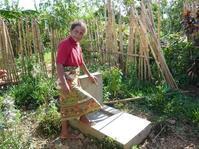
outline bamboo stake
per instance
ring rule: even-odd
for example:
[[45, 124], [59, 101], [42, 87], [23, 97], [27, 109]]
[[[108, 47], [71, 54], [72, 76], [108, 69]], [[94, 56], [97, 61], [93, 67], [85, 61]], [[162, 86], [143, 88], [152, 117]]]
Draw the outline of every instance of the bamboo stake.
[[[151, 57], [145, 57], [144, 55], [136, 54], [128, 54], [121, 52], [111, 52], [111, 54], [121, 55], [119, 54], [124, 55], [126, 55], [132, 57], [137, 57], [140, 58], [138, 57], [143, 58], [153, 58]], [[95, 51], [89, 51], [92, 52], [97, 52]]]
[[[154, 37], [150, 39], [152, 39], [152, 43], [153, 42], [155, 47], [151, 49], [155, 50], [154, 49], [157, 51], [152, 53], [155, 54], [154, 57], [157, 57], [155, 56], [157, 54], [158, 55], [157, 58], [158, 62], [161, 62], [157, 64], [160, 64], [160, 69], [162, 70], [162, 74], [165, 78], [165, 80], [169, 83], [172, 88], [177, 88], [177, 86], [169, 70], [167, 65], [166, 64], [163, 54], [159, 49], [161, 49], [160, 44], [157, 39], [154, 29], [148, 26], [149, 31], [152, 33], [152, 37]], [[145, 14], [146, 14], [145, 8], [142, 2], [143, 7], [142, 7]], [[148, 20], [145, 16], [145, 20], [146, 18], [149, 22], [151, 20]]]
[[[121, 13], [120, 11], [119, 24], [119, 47], [118, 51], [123, 52], [123, 31], [122, 20]], [[123, 56], [121, 55], [118, 56], [118, 61], [120, 69], [124, 70], [123, 71], [123, 73], [125, 69], [123, 63]]]
[[11, 42], [8, 31], [7, 27], [3, 20], [1, 20], [1, 23], [0, 23], [2, 27], [1, 35], [4, 35], [0, 37], [2, 38], [1, 39], [2, 43], [1, 41], [2, 54], [3, 68], [7, 70], [7, 76], [6, 83], [16, 82], [17, 80], [16, 72], [16, 68], [14, 64], [14, 55], [12, 47]]
[[40, 31], [38, 24], [36, 22], [37, 35], [38, 33], [37, 37], [38, 36], [39, 51], [39, 57], [40, 61], [41, 65], [40, 63], [42, 69], [43, 69], [44, 74], [47, 75], [47, 71], [45, 62], [44, 61], [43, 47], [42, 44], [41, 40]]
[[8, 45], [9, 47], [8, 43], [8, 39], [6, 33], [6, 27], [4, 21], [3, 24], [3, 37], [5, 40], [4, 44], [5, 46], [5, 51], [4, 49], [5, 53], [2, 54], [4, 54], [3, 59], [4, 57], [4, 61], [8, 60], [8, 63], [6, 63], [5, 67], [7, 70], [7, 81], [10, 82], [11, 82], [12, 79], [10, 71], [8, 68], [9, 68], [9, 60], [11, 59], [8, 59], [7, 50], [9, 49]]
[[[22, 22], [22, 38], [23, 36], [22, 40], [23, 46], [24, 56], [27, 56], [27, 52], [26, 43], [26, 39], [25, 41], [26, 37], [25, 34], [26, 27], [24, 22], [23, 24], [23, 19]], [[25, 19], [24, 21], [25, 23]]]
[[106, 42], [107, 46], [108, 53], [108, 57], [109, 67], [111, 62], [110, 52], [112, 52], [112, 46], [110, 45], [112, 45], [111, 41], [112, 31], [111, 32], [112, 28], [112, 13], [111, 4], [111, 0], [108, 0], [107, 7], [108, 7], [107, 11], [108, 9], [108, 16], [107, 29], [107, 33], [106, 31], [107, 35], [107, 44]]
[[22, 33], [22, 24], [21, 17], [18, 22], [18, 26], [19, 38], [19, 55], [21, 56], [22, 62], [21, 60], [22, 68], [22, 72], [20, 73], [25, 74], [26, 72], [26, 70], [24, 56], [23, 44]]
[[161, 21], [160, 14], [161, 16], [160, 9], [160, 0], [158, 0], [158, 36], [157, 37], [160, 42], [160, 31], [161, 25]]
[[[164, 78], [165, 76], [165, 78], [170, 85], [175, 88], [175, 84], [171, 83], [170, 80], [167, 79], [167, 73], [166, 73], [168, 70], [165, 71], [164, 69], [162, 69], [161, 65], [164, 65], [165, 65], [164, 58], [162, 56], [162, 52], [157, 51], [155, 52], [152, 51], [152, 53], [154, 56], [156, 60], [156, 62], [158, 62], [157, 59], [158, 61], [160, 57], [161, 61], [162, 61], [163, 59], [163, 64], [162, 63], [162, 62], [158, 63], [157, 63], [160, 69], [160, 72], [161, 70]], [[151, 45], [156, 45], [156, 47], [152, 48], [151, 47], [149, 48], [153, 50], [154, 48], [159, 49], [160, 49], [160, 45], [157, 44], [157, 40], [156, 40], [153, 39], [155, 37], [156, 37], [154, 30], [153, 29], [148, 31], [150, 31], [150, 34], [151, 32], [153, 36], [152, 36], [153, 38], [151, 39], [155, 40], [154, 41], [156, 43]], [[143, 34], [147, 35], [147, 31], [143, 24], [144, 23], [140, 20], [142, 19], [137, 19], [138, 23], [139, 25], [140, 23], [140, 29], [145, 33]], [[144, 6], [142, 2], [142, 10], [144, 14], [143, 16], [147, 16], [145, 9], [144, 8], [143, 10]], [[149, 24], [152, 24], [149, 19], [149, 17], [145, 18], [147, 17], [144, 18], [148, 21], [145, 21], [150, 23], [147, 23], [147, 24], [151, 23]], [[135, 18], [138, 18], [138, 16], [135, 12]], [[156, 54], [154, 53], [161, 53], [159, 54], [158, 55], [156, 59]], [[150, 30], [152, 25], [149, 25], [151, 26], [146, 28], [150, 28]], [[149, 45], [150, 45], [150, 42], [147, 41]]]
[[[144, 63], [144, 78], [145, 80], [149, 79], [150, 80], [152, 75], [151, 74], [150, 66], [149, 61], [147, 57], [148, 57], [148, 51], [149, 53], [148, 45], [146, 41], [146, 38], [144, 32], [141, 31], [143, 30], [140, 30], [141, 42], [140, 44], [144, 45], [141, 47], [143, 47], [143, 51], [144, 59], [143, 57]], [[144, 18], [144, 14], [142, 11], [141, 16], [141, 20], [144, 25], [145, 27], [146, 25], [146, 20]]]
[[27, 18], [23, 21], [25, 22], [24, 25], [25, 26], [24, 33], [24, 39], [26, 50], [27, 55], [25, 56], [29, 57], [30, 53], [29, 52], [28, 39], [28, 22]]
[[[1, 54], [2, 52], [0, 59], [1, 57], [1, 68], [6, 69], [5, 56], [3, 55], [6, 55], [5, 48], [6, 50], [5, 45], [5, 41], [3, 27], [4, 29], [3, 20], [0, 20], [0, 24], [1, 28], [0, 27], [1, 35], [0, 34], [1, 39], [0, 42], [1, 40], [1, 45], [0, 43], [1, 47], [0, 45], [1, 49], [0, 50], [2, 51]], [[5, 81], [4, 78], [1, 80]]]
[[55, 73], [55, 56], [54, 58], [55, 48], [56, 48], [55, 45], [55, 33], [54, 29], [51, 28], [51, 43], [52, 47], [50, 48], [52, 48], [51, 53], [51, 66], [52, 71], [51, 74], [52, 72], [52, 77]]
[[99, 23], [95, 18], [96, 31], [96, 37], [97, 43], [96, 41], [97, 47], [97, 51], [100, 52], [100, 43], [99, 30], [99, 26], [97, 25], [100, 25], [100, 21]]
[[18, 81], [17, 70], [16, 72], [16, 67], [15, 63], [13, 50], [10, 37], [8, 31], [7, 27], [5, 26], [6, 35], [8, 39], [8, 46], [9, 44], [8, 54], [10, 62], [9, 65], [10, 63], [10, 70], [12, 77], [12, 83], [13, 81], [16, 82]]
[[122, 99], [118, 100], [115, 100], [103, 102], [103, 104], [113, 104], [120, 103], [124, 103], [137, 100], [146, 98], [144, 97], [133, 97], [131, 98]]

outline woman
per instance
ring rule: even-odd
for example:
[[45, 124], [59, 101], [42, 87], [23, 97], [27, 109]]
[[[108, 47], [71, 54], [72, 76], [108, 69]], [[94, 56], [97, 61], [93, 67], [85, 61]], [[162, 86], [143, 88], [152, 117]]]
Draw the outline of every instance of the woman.
[[70, 30], [70, 34], [67, 38], [60, 42], [58, 48], [56, 61], [57, 67], [58, 82], [60, 95], [61, 115], [61, 125], [62, 125], [60, 138], [64, 139], [71, 138], [76, 138], [76, 136], [68, 132], [68, 120], [75, 118], [88, 125], [90, 125], [90, 121], [86, 118], [85, 114], [98, 110], [101, 108], [100, 104], [89, 94], [82, 89], [79, 85], [78, 77], [80, 69], [86, 74], [87, 74], [90, 80], [91, 81], [96, 84], [98, 80], [90, 74], [84, 62], [82, 55], [82, 51], [79, 43], [82, 38], [87, 31], [86, 24], [81, 21], [77, 21], [72, 23]]

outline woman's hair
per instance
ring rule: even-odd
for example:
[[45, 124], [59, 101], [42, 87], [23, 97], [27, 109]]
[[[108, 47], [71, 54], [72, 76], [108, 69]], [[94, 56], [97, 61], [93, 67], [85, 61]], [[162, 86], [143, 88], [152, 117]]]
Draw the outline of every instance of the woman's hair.
[[87, 27], [85, 22], [81, 20], [77, 20], [77, 21], [72, 22], [70, 29], [71, 32], [75, 27], [79, 26], [84, 28], [85, 30], [85, 35], [87, 31]]

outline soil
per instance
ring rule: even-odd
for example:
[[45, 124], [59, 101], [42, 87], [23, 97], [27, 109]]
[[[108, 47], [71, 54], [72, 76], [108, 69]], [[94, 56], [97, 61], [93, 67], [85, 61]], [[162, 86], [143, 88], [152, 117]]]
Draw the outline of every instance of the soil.
[[23, 138], [24, 142], [27, 142], [27, 139], [31, 145], [31, 148], [41, 149], [39, 148], [45, 149], [43, 148], [50, 149], [48, 148], [53, 149], [98, 149], [97, 145], [94, 142], [93, 138], [86, 137], [85, 135], [84, 135], [79, 131], [75, 129], [71, 128], [70, 129], [69, 131], [74, 134], [78, 134], [79, 138], [80, 139], [72, 139], [62, 140], [57, 136], [45, 137], [40, 134], [36, 131], [38, 124], [34, 119], [35, 112], [30, 112], [29, 113], [25, 113], [22, 119], [22, 122], [18, 128], [22, 133], [23, 131]]
[[[199, 147], [199, 128], [195, 126], [195, 127], [187, 121], [183, 120], [180, 121], [175, 119], [169, 119], [163, 122], [153, 124], [153, 127], [148, 137], [138, 146], [142, 149], [198, 149]], [[24, 139], [29, 139], [32, 148], [40, 148], [63, 149], [101, 149], [95, 142], [92, 138], [86, 136], [77, 130], [70, 128], [71, 133], [79, 134], [80, 138], [81, 139], [73, 140], [70, 139], [63, 141], [58, 137], [60, 136], [53, 136], [49, 138], [41, 137], [41, 135], [37, 134], [35, 130], [36, 130], [37, 124], [30, 116], [35, 114], [34, 113], [30, 113], [25, 115], [22, 121], [23, 122], [21, 126], [25, 133], [26, 134]], [[136, 115], [140, 117], [147, 118], [147, 116], [150, 120], [151, 116], [151, 115], [141, 112], [137, 111]]]
[[[139, 148], [144, 149], [199, 149], [199, 127], [192, 124], [185, 120], [177, 120], [173, 118], [160, 123], [154, 123], [151, 131], [147, 138], [139, 145]], [[25, 115], [22, 121], [21, 129], [23, 130], [25, 138], [30, 140], [31, 148], [40, 148], [63, 149], [101, 149], [95, 142], [92, 138], [86, 136], [77, 130], [71, 128], [70, 131], [73, 133], [80, 134], [80, 139], [76, 140], [67, 140], [63, 141], [57, 136], [52, 136], [49, 138], [42, 137], [35, 132], [36, 128], [38, 124], [32, 119], [30, 115], [34, 115], [34, 113], [30, 113]], [[135, 109], [129, 112], [140, 117], [148, 119], [152, 119], [153, 115], [147, 111], [148, 112], [144, 112], [135, 107], [137, 106], [132, 104], [131, 109]], [[186, 88], [182, 88], [182, 92], [189, 95], [194, 96], [199, 96], [199, 87], [195, 86], [184, 87]]]
[[195, 149], [199, 148], [199, 131], [197, 127], [195, 128], [188, 123], [183, 121], [179, 122], [173, 119], [170, 119], [163, 123], [159, 124], [155, 124], [151, 132], [141, 146], [142, 149]]

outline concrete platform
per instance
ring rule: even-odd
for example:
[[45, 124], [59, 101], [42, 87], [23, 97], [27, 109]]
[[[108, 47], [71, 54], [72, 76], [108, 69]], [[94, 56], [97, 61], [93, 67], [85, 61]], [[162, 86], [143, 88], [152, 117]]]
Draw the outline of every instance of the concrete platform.
[[[87, 115], [87, 116], [93, 123], [94, 124], [90, 127], [76, 120], [74, 120], [70, 121], [71, 125], [77, 128], [81, 131], [86, 134], [89, 134], [99, 139], [102, 139], [107, 136], [113, 139], [119, 143], [123, 145], [124, 149], [131, 149], [131, 145], [139, 144], [146, 138], [149, 133], [151, 129], [151, 122], [145, 119], [143, 119], [125, 112], [119, 110], [108, 106], [104, 105], [102, 109], [101, 110]], [[96, 85], [90, 84], [91, 85], [89, 88], [89, 92], [91, 92], [93, 96], [97, 97], [98, 96], [100, 100], [101, 104], [102, 102], [102, 82], [100, 82], [100, 87], [99, 85], [97, 90]], [[99, 73], [94, 74], [100, 79], [98, 80], [102, 80]], [[86, 75], [83, 82], [82, 80], [81, 83], [88, 83], [86, 82], [89, 80], [85, 81]], [[85, 84], [81, 86], [86, 86], [88, 89], [88, 85]], [[101, 88], [100, 90], [98, 89]]]

